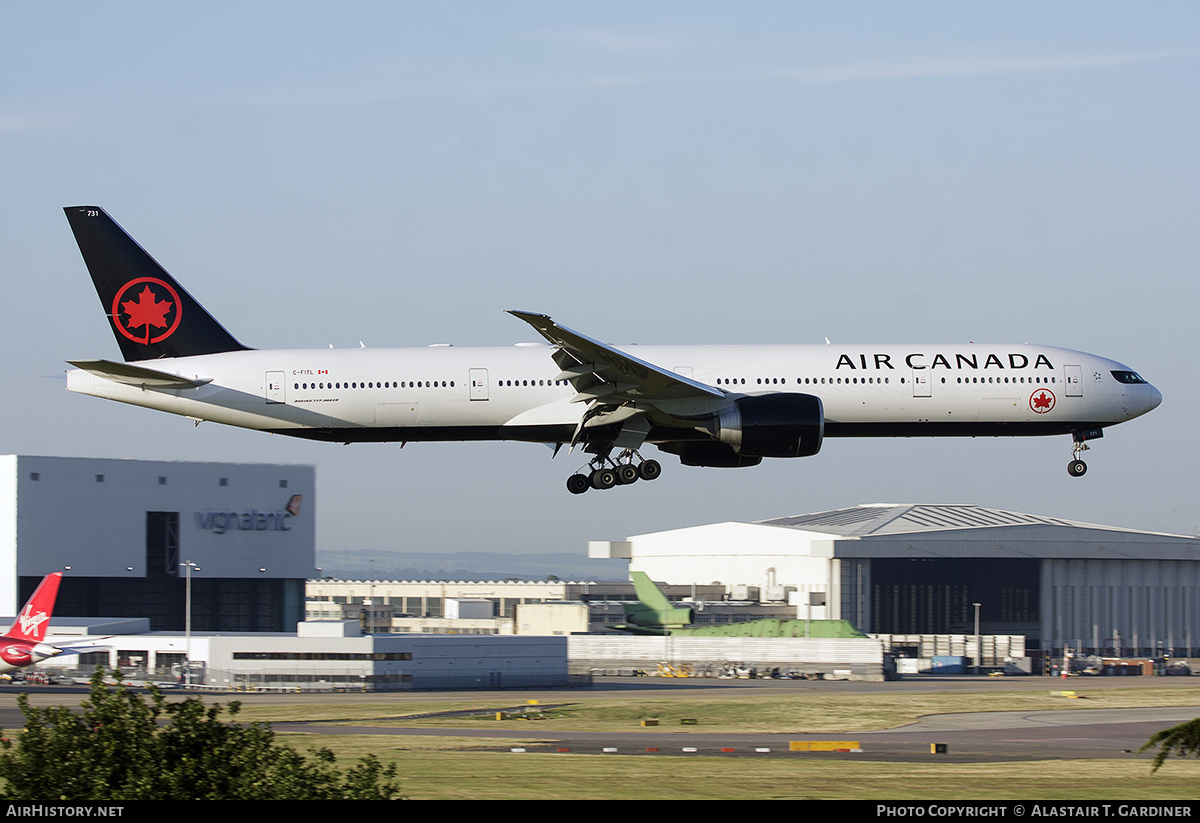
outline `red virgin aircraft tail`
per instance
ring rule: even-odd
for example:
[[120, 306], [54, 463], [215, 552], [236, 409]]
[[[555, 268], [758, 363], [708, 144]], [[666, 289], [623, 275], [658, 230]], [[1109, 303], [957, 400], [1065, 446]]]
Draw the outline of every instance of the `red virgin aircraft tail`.
[[38, 643], [44, 640], [53, 610], [62, 576], [62, 572], [54, 572], [44, 578], [22, 609], [4, 637], [8, 639], [15, 639]]

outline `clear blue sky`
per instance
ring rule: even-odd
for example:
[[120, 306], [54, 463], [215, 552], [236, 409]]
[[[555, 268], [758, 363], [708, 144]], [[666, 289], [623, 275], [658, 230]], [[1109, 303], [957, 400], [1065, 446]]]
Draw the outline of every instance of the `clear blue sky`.
[[[317, 465], [320, 549], [583, 551], [587, 541], [726, 519], [760, 519], [870, 502], [966, 502], [1180, 534], [1200, 528], [1196, 440], [1200, 219], [1200, 7], [1193, 3], [644, 3], [474, 2], [10, 3], [0, 4], [0, 264], [10, 308], [2, 325], [0, 452], [156, 459], [293, 462]], [[118, 356], [61, 209], [81, 203], [102, 205], [248, 345], [257, 347], [505, 345], [535, 337], [504, 308], [539, 310], [586, 334], [616, 343], [858, 342], [1038, 342], [1090, 351], [1125, 362], [1159, 386], [1166, 400], [1151, 416], [1109, 430], [1088, 455], [1089, 474], [1068, 478], [1069, 438], [828, 441], [818, 457], [739, 470], [685, 468], [666, 455], [662, 480], [601, 494], [568, 495], [563, 481], [583, 460], [524, 444], [327, 445], [225, 428], [65, 393], [64, 359]]]

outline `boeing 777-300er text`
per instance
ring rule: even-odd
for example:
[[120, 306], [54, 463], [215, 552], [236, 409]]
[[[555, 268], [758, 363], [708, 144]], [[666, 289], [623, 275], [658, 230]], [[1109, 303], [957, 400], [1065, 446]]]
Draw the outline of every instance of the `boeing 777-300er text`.
[[388, 349], [253, 350], [240, 343], [98, 206], [77, 206], [64, 209], [126, 362], [73, 359], [67, 389], [207, 421], [318, 440], [344, 443], [507, 440], [582, 447], [591, 457], [587, 468], [567, 479], [573, 494], [658, 478], [661, 464], [638, 453], [649, 443], [692, 466], [741, 467], [759, 464], [763, 458], [815, 456], [825, 437], [1072, 435], [1074, 458], [1067, 468], [1074, 477], [1087, 471], [1079, 453], [1107, 427], [1135, 418], [1159, 406], [1161, 394], [1127, 365], [1091, 354], [1040, 345], [842, 345], [611, 346], [569, 329], [540, 313], [509, 312], [534, 328], [549, 344], [478, 348], [444, 346]]
[[44, 642], [62, 577], [61, 571], [46, 575], [21, 611], [8, 631], [0, 640], [0, 674], [33, 665], [54, 656], [64, 653], [64, 649], [49, 645]]

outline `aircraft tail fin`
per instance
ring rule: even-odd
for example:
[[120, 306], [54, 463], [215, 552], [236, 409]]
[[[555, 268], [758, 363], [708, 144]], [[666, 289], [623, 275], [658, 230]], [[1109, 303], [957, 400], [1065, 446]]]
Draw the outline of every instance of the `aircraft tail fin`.
[[635, 589], [635, 593], [641, 603], [650, 608], [664, 611], [673, 609], [674, 605], [651, 579], [643, 572], [633, 570], [630, 574]]
[[126, 362], [217, 353], [247, 349], [231, 335], [131, 237], [98, 206], [72, 206], [64, 210], [124, 358]]
[[645, 573], [633, 570], [630, 574], [640, 604], [630, 608], [631, 622], [637, 626], [659, 629], [685, 626], [693, 622], [693, 610], [685, 607], [676, 607], [654, 582]]
[[52, 614], [62, 576], [60, 571], [48, 575], [44, 578], [22, 609], [4, 637], [10, 639], [16, 639], [38, 643], [43, 643]]

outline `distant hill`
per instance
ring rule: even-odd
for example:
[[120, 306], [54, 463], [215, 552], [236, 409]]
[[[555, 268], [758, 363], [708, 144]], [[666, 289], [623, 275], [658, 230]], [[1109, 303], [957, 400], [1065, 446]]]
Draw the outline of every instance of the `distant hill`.
[[585, 556], [571, 553], [527, 554], [512, 554], [485, 552], [406, 552], [379, 550], [348, 550], [344, 551], [317, 551], [317, 564], [323, 577], [355, 579], [436, 580], [502, 580], [512, 578], [523, 580], [543, 580], [552, 575], [562, 580], [573, 581], [628, 580], [628, 561], [589, 559]]

